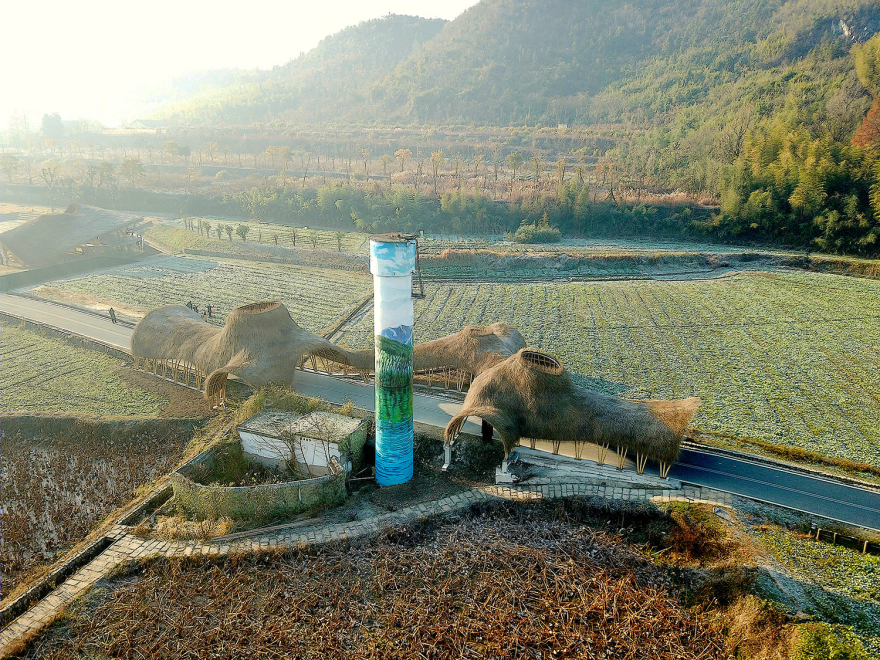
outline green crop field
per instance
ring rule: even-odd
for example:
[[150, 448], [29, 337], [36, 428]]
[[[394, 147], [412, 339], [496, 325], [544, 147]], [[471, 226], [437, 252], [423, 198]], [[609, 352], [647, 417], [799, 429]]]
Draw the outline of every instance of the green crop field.
[[[194, 248], [233, 252], [240, 246], [251, 244], [276, 245], [286, 247], [295, 247], [328, 251], [339, 251], [367, 255], [369, 250], [368, 235], [360, 232], [342, 232], [245, 221], [229, 219], [209, 219], [190, 218], [195, 228], [199, 222], [210, 224], [210, 237], [205, 230], [201, 235], [197, 229], [186, 229], [183, 220], [168, 220], [157, 223], [146, 234], [148, 239], [155, 238], [162, 243], [177, 249]], [[245, 225], [248, 229], [246, 241], [242, 241], [240, 236], [234, 232], [239, 225]], [[218, 237], [217, 230], [218, 225], [232, 226], [233, 232], [231, 239], [225, 230]]]
[[880, 653], [880, 584], [876, 578], [880, 568], [880, 557], [855, 551], [851, 549], [819, 542], [777, 527], [768, 526], [752, 532], [752, 536], [771, 553], [798, 583], [799, 587], [810, 600], [814, 609], [825, 620], [850, 626], [875, 659]]
[[31, 332], [11, 327], [3, 327], [0, 336], [0, 389], [2, 396], [4, 413], [54, 413], [100, 415], [105, 416], [158, 415], [167, 400], [152, 393], [124, 385], [117, 373], [121, 361], [93, 351], [73, 347], [59, 340], [45, 338]]
[[308, 330], [318, 332], [351, 309], [371, 289], [372, 281], [369, 274], [337, 270], [239, 261], [167, 256], [154, 259], [143, 263], [70, 280], [54, 281], [31, 292], [49, 299], [69, 301], [76, 295], [89, 296], [110, 305], [144, 313], [159, 306], [191, 301], [202, 306], [209, 302], [215, 306], [215, 323], [222, 324], [230, 309], [244, 304], [265, 300], [280, 300], [286, 305], [295, 321]]
[[[791, 271], [742, 273], [732, 277], [695, 281], [629, 281], [529, 284], [428, 284], [425, 299], [416, 302], [415, 341], [431, 340], [459, 330], [463, 325], [504, 321], [519, 329], [530, 344], [556, 354], [581, 384], [632, 398], [676, 398], [697, 395], [704, 399], [693, 425], [701, 430], [789, 445], [880, 467], [880, 378], [880, 306], [880, 281]], [[350, 347], [368, 346], [373, 336], [371, 313], [339, 340]]]

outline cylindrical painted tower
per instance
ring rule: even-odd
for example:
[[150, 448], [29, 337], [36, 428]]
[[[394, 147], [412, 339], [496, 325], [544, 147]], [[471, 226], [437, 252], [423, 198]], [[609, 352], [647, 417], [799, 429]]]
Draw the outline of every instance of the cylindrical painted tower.
[[413, 475], [413, 332], [412, 274], [415, 268], [416, 242], [411, 237], [396, 235], [373, 237], [370, 242], [370, 269], [374, 279], [375, 388], [376, 408], [376, 478], [379, 485], [388, 486], [408, 482]]

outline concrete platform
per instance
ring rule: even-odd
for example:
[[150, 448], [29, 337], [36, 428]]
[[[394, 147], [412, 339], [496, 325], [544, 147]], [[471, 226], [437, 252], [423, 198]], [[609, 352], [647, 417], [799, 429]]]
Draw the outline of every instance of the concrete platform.
[[640, 488], [664, 490], [680, 490], [682, 486], [681, 481], [672, 478], [662, 479], [658, 475], [649, 473], [638, 474], [632, 462], [625, 463], [623, 471], [616, 468], [616, 455], [610, 454], [604, 465], [588, 459], [579, 459], [523, 446], [519, 446], [511, 454], [508, 470], [519, 479], [512, 483], [517, 487], [571, 483], [587, 483], [601, 485], [606, 484], [630, 488]]

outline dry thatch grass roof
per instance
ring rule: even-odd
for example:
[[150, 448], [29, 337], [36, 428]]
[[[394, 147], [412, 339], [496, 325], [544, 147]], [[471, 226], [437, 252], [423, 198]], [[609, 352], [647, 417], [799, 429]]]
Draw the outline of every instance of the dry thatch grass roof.
[[11, 253], [28, 266], [40, 266], [59, 262], [65, 253], [78, 246], [94, 241], [99, 237], [140, 223], [144, 218], [135, 215], [78, 204], [72, 204], [62, 213], [43, 214], [32, 220], [0, 234], [0, 240]]
[[301, 362], [304, 355], [316, 355], [365, 370], [372, 370], [374, 361], [373, 351], [349, 351], [303, 329], [293, 320], [285, 306], [276, 300], [245, 305], [234, 309], [227, 317], [225, 326], [221, 328], [208, 324], [195, 312], [184, 306], [175, 305], [159, 308], [148, 313], [136, 326], [131, 342], [133, 355], [146, 358], [181, 360], [209, 374], [204, 391], [210, 392], [212, 381], [232, 373], [254, 387], [272, 383], [290, 386], [293, 382], [295, 369]]
[[[254, 387], [270, 383], [292, 385], [295, 369], [306, 355], [318, 356], [365, 371], [374, 371], [374, 350], [347, 350], [303, 329], [293, 320], [285, 306], [276, 300], [243, 305], [230, 312], [222, 329], [208, 324], [195, 312], [184, 306], [176, 305], [159, 308], [148, 313], [137, 325], [132, 336], [132, 352], [136, 357], [179, 360], [210, 374], [204, 391], [211, 392], [214, 381], [232, 373]], [[470, 325], [450, 336], [415, 346], [414, 365], [415, 370], [445, 367], [461, 369], [477, 374], [510, 356], [526, 344], [519, 332], [501, 322], [482, 328]]]
[[467, 326], [455, 334], [432, 341], [419, 344], [414, 347], [414, 369], [419, 370], [446, 367], [460, 369], [476, 375], [504, 360], [526, 346], [526, 342], [517, 330], [503, 323], [496, 323], [485, 327]]
[[560, 363], [552, 357], [533, 349], [522, 349], [512, 356], [480, 374], [473, 382], [465, 399], [461, 412], [450, 421], [445, 432], [447, 443], [455, 438], [467, 416], [477, 416], [492, 424], [499, 432], [507, 454], [524, 438], [529, 438], [606, 444], [635, 451], [660, 461], [673, 462], [677, 457], [682, 438], [700, 402], [697, 397], [674, 401], [632, 401], [591, 391], [576, 385]]

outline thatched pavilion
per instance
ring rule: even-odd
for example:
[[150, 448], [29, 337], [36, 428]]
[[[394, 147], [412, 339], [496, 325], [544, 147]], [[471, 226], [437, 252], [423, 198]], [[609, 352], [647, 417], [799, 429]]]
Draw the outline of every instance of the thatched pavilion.
[[444, 368], [460, 369], [476, 376], [514, 354], [527, 345], [519, 331], [503, 323], [496, 323], [485, 327], [473, 326], [466, 326], [458, 332], [439, 339], [418, 344], [414, 348], [414, 369], [421, 370]]
[[[469, 326], [444, 338], [416, 345], [413, 351], [414, 370], [445, 368], [463, 370], [475, 376], [460, 413], [446, 427], [447, 444], [454, 440], [469, 415], [484, 420], [484, 437], [491, 438], [492, 426], [499, 432], [507, 456], [522, 438], [549, 440], [558, 448], [561, 443], [598, 444], [602, 458], [609, 447], [616, 447], [621, 463], [627, 452], [635, 452], [640, 473], [648, 457], [660, 462], [663, 476], [677, 456], [682, 438], [701, 401], [697, 398], [669, 401], [631, 401], [578, 387], [556, 358], [526, 347], [520, 332], [500, 322], [486, 327]], [[189, 365], [205, 375], [204, 390], [208, 398], [217, 399], [231, 373], [254, 387], [270, 383], [292, 385], [296, 368], [311, 355], [368, 373], [374, 370], [374, 350], [349, 350], [301, 328], [278, 300], [241, 305], [229, 314], [223, 329], [209, 324], [187, 307], [176, 305], [153, 310], [138, 323], [132, 337], [132, 352], [136, 359], [168, 360]]]
[[365, 371], [373, 369], [373, 350], [349, 351], [338, 347], [327, 340], [303, 329], [292, 319], [286, 307], [277, 300], [249, 304], [236, 308], [228, 315], [223, 328], [208, 324], [195, 312], [184, 306], [175, 305], [159, 308], [148, 313], [136, 326], [131, 339], [132, 352], [135, 357], [157, 360], [173, 360], [185, 363], [207, 375], [205, 393], [209, 398], [225, 386], [228, 375], [233, 374], [255, 388], [270, 383], [292, 385], [295, 371], [306, 355], [315, 355]]
[[[159, 360], [185, 364], [206, 375], [205, 394], [210, 397], [224, 387], [227, 376], [231, 374], [256, 387], [269, 383], [292, 385], [295, 370], [308, 355], [351, 367], [366, 374], [375, 370], [373, 349], [349, 350], [301, 328], [292, 318], [284, 305], [276, 300], [239, 306], [230, 313], [223, 328], [206, 323], [199, 315], [185, 306], [175, 305], [159, 308], [148, 313], [137, 325], [132, 336], [132, 352], [136, 359]], [[526, 345], [519, 332], [501, 322], [485, 327], [469, 326], [452, 335], [415, 346], [413, 359], [415, 371], [441, 368], [459, 369], [475, 376], [513, 354]]]
[[447, 425], [445, 435], [447, 444], [454, 440], [468, 416], [476, 416], [491, 424], [498, 432], [504, 445], [505, 459], [522, 438], [535, 438], [553, 441], [557, 448], [561, 442], [590, 443], [606, 448], [616, 447], [619, 455], [625, 456], [627, 451], [635, 452], [640, 473], [649, 457], [661, 463], [661, 476], [665, 476], [669, 465], [677, 458], [682, 438], [700, 402], [697, 397], [673, 401], [632, 401], [588, 390], [575, 384], [571, 377], [555, 358], [533, 349], [522, 349], [499, 364], [482, 372], [473, 382], [461, 410]]
[[37, 267], [58, 263], [77, 256], [96, 256], [126, 250], [142, 250], [142, 233], [148, 225], [141, 216], [79, 204], [72, 204], [62, 213], [51, 213], [42, 215], [0, 234], [0, 242], [4, 251], [26, 266]]

